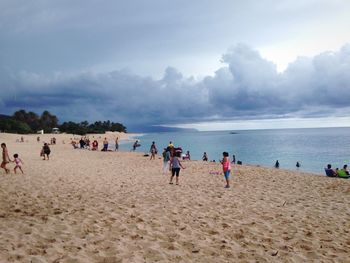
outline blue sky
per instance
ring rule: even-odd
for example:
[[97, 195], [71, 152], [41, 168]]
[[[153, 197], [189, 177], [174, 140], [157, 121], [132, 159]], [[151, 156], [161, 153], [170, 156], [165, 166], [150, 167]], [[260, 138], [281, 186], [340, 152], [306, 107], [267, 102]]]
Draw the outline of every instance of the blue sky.
[[25, 0], [19, 1], [2, 0], [0, 6], [0, 113], [10, 114], [21, 108], [39, 113], [47, 109], [61, 120], [91, 121], [108, 119], [121, 122], [130, 128], [152, 125], [167, 125], [185, 127], [195, 127], [203, 130], [251, 128], [272, 128], [285, 127], [350, 126], [350, 15], [350, 2], [346, 0], [328, 1], [319, 0], [291, 1], [248, 1], [221, 0], [169, 1], [165, 0], [143, 1], [64, 1]]

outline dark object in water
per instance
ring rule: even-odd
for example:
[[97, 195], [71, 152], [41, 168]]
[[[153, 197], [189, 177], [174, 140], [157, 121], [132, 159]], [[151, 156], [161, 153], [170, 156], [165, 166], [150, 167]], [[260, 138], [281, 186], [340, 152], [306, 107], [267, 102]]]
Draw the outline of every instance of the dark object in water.
[[242, 161], [238, 160], [237, 163], [237, 165], [242, 165]]
[[239, 134], [236, 132], [230, 132], [230, 134]]

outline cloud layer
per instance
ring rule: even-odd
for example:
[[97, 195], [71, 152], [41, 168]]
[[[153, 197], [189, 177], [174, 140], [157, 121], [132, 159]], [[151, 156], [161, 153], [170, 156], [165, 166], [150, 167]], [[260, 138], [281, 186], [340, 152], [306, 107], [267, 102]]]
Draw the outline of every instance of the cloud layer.
[[162, 78], [158, 79], [136, 75], [128, 71], [116, 71], [105, 73], [60, 73], [42, 74], [26, 71], [14, 72], [4, 68], [0, 71], [0, 112], [10, 114], [21, 108], [37, 112], [47, 110], [59, 116], [61, 121], [70, 120], [81, 121], [86, 119], [90, 121], [108, 119], [125, 123], [127, 126], [187, 123], [212, 120], [230, 120], [293, 117], [310, 117], [345, 116], [350, 113], [350, 45], [345, 45], [337, 52], [326, 52], [311, 58], [301, 57], [289, 65], [284, 73], [278, 73], [274, 64], [261, 57], [259, 52], [242, 43], [230, 48], [222, 57], [223, 67], [219, 68], [213, 76], [208, 76], [200, 80], [185, 77], [174, 68], [170, 67], [166, 69]]

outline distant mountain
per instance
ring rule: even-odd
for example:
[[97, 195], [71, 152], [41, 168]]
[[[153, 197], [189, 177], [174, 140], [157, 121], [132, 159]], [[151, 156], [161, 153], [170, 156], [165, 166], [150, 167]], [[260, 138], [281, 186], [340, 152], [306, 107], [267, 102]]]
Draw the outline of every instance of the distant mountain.
[[128, 132], [131, 133], [147, 133], [172, 132], [198, 132], [198, 130], [189, 128], [177, 128], [173, 127], [157, 126], [128, 126]]
[[7, 115], [1, 114], [0, 115], [0, 120], [5, 120], [13, 118], [12, 117]]

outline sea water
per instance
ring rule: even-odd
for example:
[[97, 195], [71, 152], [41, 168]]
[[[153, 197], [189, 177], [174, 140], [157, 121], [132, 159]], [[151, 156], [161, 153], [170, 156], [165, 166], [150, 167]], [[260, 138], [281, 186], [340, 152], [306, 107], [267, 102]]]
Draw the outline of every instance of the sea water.
[[[340, 168], [345, 164], [350, 165], [350, 128], [314, 128], [312, 129], [296, 129], [262, 130], [224, 131], [206, 132], [185, 132], [151, 133], [142, 135], [134, 138], [139, 140], [141, 145], [136, 151], [145, 153], [149, 152], [152, 141], [155, 141], [160, 155], [170, 141], [176, 146], [182, 147], [184, 153], [190, 150], [191, 160], [201, 160], [204, 152], [207, 153], [209, 160], [219, 161], [222, 157], [222, 151], [228, 151], [231, 159], [233, 155], [244, 164], [259, 165], [269, 167], [273, 167], [277, 159], [280, 164], [280, 168], [294, 170], [298, 169], [302, 171], [324, 174], [324, 168], [329, 162], [333, 168], [339, 167]], [[128, 142], [120, 145], [121, 150], [131, 150], [133, 142]], [[297, 162], [302, 166], [299, 168], [295, 167]]]

